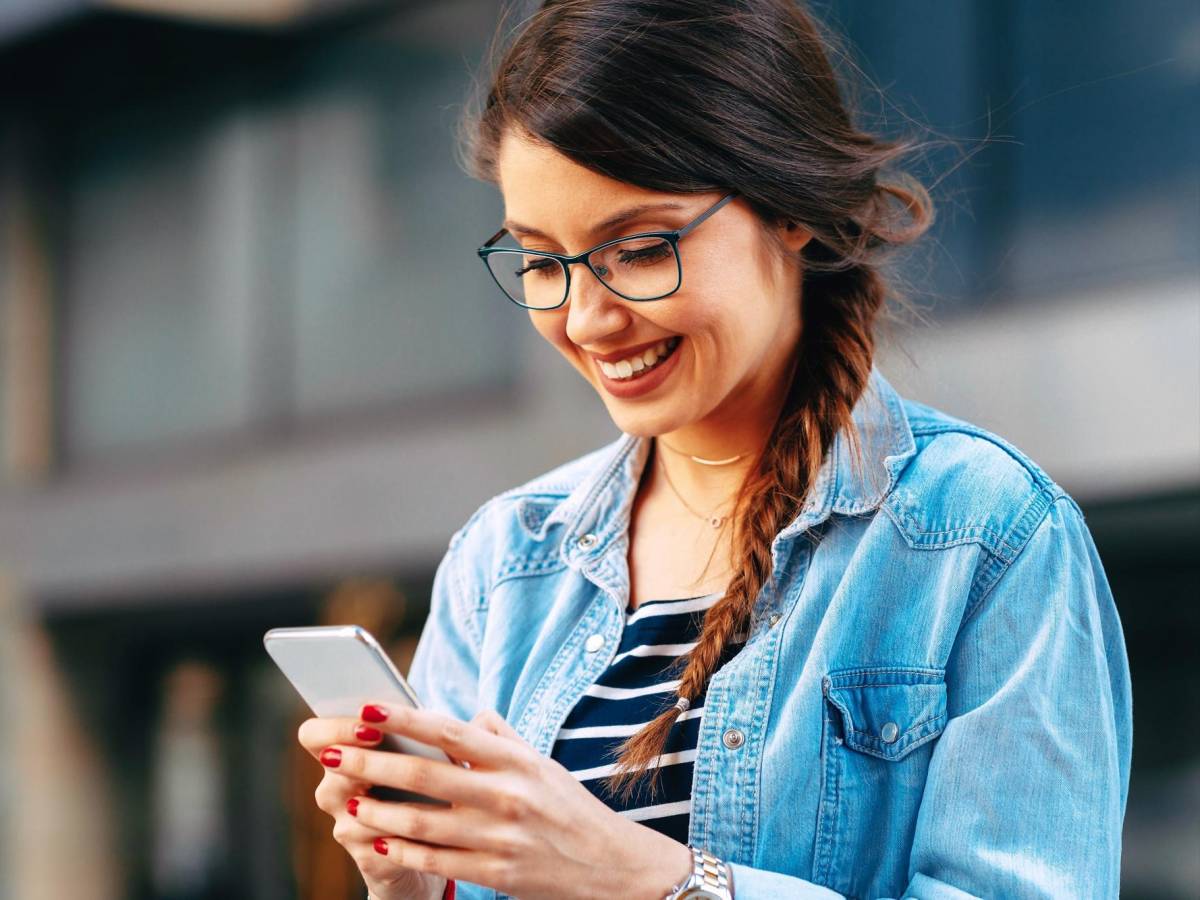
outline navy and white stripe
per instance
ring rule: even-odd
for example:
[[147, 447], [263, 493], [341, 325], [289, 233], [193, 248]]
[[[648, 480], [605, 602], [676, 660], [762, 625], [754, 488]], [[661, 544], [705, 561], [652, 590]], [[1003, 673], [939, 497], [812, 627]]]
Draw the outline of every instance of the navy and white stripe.
[[[620, 813], [686, 844], [690, 817], [693, 768], [706, 691], [693, 701], [690, 709], [678, 716], [657, 763], [662, 769], [653, 798], [643, 781], [627, 803], [609, 795], [601, 779], [616, 769], [610, 752], [675, 700], [684, 661], [680, 657], [695, 646], [702, 627], [704, 612], [722, 597], [720, 592], [693, 598], [642, 601], [636, 610], [626, 609], [626, 621], [618, 651], [610, 665], [585, 692], [564, 722], [550, 754], [600, 799]], [[728, 643], [718, 667], [738, 652], [745, 642], [743, 634], [740, 640]]]

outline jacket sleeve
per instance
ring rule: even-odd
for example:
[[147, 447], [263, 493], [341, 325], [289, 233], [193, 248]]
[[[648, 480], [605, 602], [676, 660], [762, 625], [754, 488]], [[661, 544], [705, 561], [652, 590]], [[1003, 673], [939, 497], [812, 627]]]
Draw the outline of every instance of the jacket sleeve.
[[933, 753], [914, 840], [907, 897], [1118, 897], [1122, 826], [1126, 805], [1132, 744], [1132, 704], [1128, 662], [1121, 624], [1101, 561], [1079, 507], [1068, 495], [1059, 495], [993, 588], [968, 611], [946, 668], [950, 719]]
[[470, 521], [451, 538], [448, 549], [436, 569], [432, 587], [429, 613], [415, 649], [407, 678], [423, 706], [468, 721], [477, 713], [481, 635], [477, 634], [473, 608], [467, 593], [467, 580], [464, 573], [464, 537], [475, 518]]
[[[1003, 572], [966, 613], [946, 666], [949, 720], [933, 751], [916, 825], [903, 899], [940, 900], [1010, 896], [1114, 898], [1118, 896], [1122, 829], [1127, 797], [1132, 743], [1131, 689], [1123, 631], [1104, 570], [1079, 506], [1066, 494], [1057, 497]], [[733, 879], [736, 900], [758, 900], [769, 897], [834, 898], [843, 896], [805, 880], [734, 864]]]

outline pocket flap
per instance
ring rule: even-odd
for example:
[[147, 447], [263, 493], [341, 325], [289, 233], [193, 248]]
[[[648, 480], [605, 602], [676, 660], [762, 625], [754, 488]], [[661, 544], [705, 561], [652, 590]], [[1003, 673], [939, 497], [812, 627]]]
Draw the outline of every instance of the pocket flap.
[[845, 743], [853, 749], [888, 760], [899, 760], [917, 746], [935, 738], [944, 728], [947, 716], [944, 670], [918, 667], [876, 667], [840, 670], [829, 673], [823, 681], [824, 694], [841, 715]]

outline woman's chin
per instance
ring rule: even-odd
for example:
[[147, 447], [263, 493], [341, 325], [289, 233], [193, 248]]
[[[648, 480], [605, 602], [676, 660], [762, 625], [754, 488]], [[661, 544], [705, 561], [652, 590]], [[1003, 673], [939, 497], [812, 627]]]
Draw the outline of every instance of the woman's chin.
[[615, 401], [607, 407], [611, 417], [620, 431], [635, 437], [649, 438], [669, 433], [678, 426], [673, 419], [661, 414], [639, 413], [620, 408], [620, 401]]

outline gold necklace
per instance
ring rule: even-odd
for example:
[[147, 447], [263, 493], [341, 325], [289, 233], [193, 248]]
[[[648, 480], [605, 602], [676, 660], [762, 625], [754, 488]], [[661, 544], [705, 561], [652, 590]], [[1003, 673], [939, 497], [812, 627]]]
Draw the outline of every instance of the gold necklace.
[[705, 515], [698, 512], [690, 506], [672, 482], [666, 468], [665, 462], [663, 463], [659, 454], [655, 454], [657, 459], [660, 464], [660, 468], [670, 488], [685, 508], [694, 515], [701, 519], [706, 521], [715, 529], [720, 529], [730, 516], [726, 515]]
[[710, 460], [685, 453], [669, 446], [660, 438], [656, 438], [656, 441], [676, 453], [682, 455], [687, 455], [695, 462], [706, 465], [724, 465], [729, 464], [747, 455], [745, 452], [726, 459], [720, 460]]

